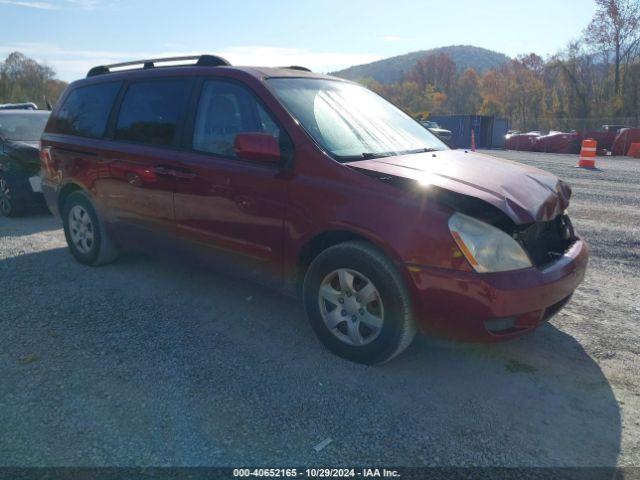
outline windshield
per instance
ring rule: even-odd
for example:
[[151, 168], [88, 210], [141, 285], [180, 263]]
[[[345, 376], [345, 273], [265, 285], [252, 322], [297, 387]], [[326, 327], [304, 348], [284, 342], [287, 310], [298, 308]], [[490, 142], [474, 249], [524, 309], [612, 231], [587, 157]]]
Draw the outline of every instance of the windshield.
[[289, 78], [274, 78], [267, 80], [276, 96], [314, 139], [321, 146], [339, 160], [350, 160], [447, 149], [446, 145], [417, 122], [397, 108], [374, 93], [358, 85], [337, 81], [321, 79]]
[[49, 116], [49, 112], [27, 113], [16, 113], [12, 112], [8, 113], [0, 114], [0, 136], [6, 140], [21, 141], [38, 141], [42, 134]]

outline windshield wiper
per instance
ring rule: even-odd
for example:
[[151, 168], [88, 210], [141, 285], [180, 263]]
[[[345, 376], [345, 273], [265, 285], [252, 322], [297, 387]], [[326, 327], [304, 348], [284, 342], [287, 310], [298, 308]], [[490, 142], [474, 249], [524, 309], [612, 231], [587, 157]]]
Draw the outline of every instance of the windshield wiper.
[[390, 156], [394, 154], [394, 152], [385, 152], [379, 153], [369, 152], [365, 152], [361, 154], [361, 155], [363, 159], [369, 159], [382, 158]]
[[403, 151], [374, 152], [364, 152], [360, 155], [342, 156], [339, 157], [341, 161], [353, 161], [375, 159], [403, 155], [422, 153], [440, 151], [441, 149], [427, 147], [423, 148]]
[[339, 156], [340, 161], [351, 161], [366, 160], [371, 159], [382, 158], [390, 156], [395, 155], [395, 152], [383, 152], [379, 153], [369, 152], [363, 152], [362, 154], [358, 155]]
[[431, 152], [441, 151], [441, 149], [429, 147], [425, 147], [427, 148], [423, 148], [405, 151], [398, 153], [403, 155], [408, 154], [426, 153]]

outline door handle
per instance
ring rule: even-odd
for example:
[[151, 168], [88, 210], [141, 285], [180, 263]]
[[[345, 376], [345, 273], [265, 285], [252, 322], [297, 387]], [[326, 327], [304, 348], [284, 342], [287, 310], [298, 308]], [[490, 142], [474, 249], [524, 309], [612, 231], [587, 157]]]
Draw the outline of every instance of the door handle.
[[123, 178], [132, 185], [136, 186], [140, 186], [144, 183], [156, 182], [158, 180], [157, 173], [154, 168], [151, 168], [114, 158], [109, 163], [108, 167], [111, 173], [114, 177], [122, 179]]
[[142, 167], [128, 169], [126, 174], [128, 181], [133, 185], [138, 186], [142, 184], [142, 182], [153, 182], [157, 181], [156, 171]]

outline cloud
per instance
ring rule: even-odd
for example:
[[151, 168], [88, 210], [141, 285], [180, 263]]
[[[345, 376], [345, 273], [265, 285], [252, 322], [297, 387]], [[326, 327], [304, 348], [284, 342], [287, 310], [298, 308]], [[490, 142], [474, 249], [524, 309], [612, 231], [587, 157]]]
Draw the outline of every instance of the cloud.
[[96, 8], [101, 4], [101, 0], [64, 0], [64, 3], [55, 3], [44, 1], [14, 0], [0, 0], [0, 5], [8, 5], [43, 10], [58, 10], [66, 6], [75, 7], [86, 10], [91, 10]]
[[44, 10], [53, 10], [58, 9], [58, 6], [48, 2], [32, 1], [10, 0], [0, 0], [0, 5], [10, 5], [29, 8]]
[[73, 6], [76, 6], [82, 9], [89, 10], [95, 9], [96, 8], [101, 4], [101, 0], [66, 0], [67, 3]]
[[410, 38], [404, 36], [392, 35], [389, 35], [381, 37], [382, 40], [386, 42], [406, 42], [410, 40]]
[[159, 51], [119, 51], [97, 50], [67, 49], [44, 43], [16, 43], [0, 47], [0, 57], [14, 51], [19, 51], [54, 68], [60, 79], [71, 80], [84, 77], [92, 66], [142, 59], [192, 55], [207, 53], [223, 56], [235, 65], [281, 66], [302, 65], [319, 72], [326, 72], [379, 60], [380, 56], [368, 53], [355, 53], [324, 51], [314, 51], [306, 49], [255, 45], [253, 46], [234, 46], [220, 49], [204, 48], [198, 50], [178, 49], [166, 49]]

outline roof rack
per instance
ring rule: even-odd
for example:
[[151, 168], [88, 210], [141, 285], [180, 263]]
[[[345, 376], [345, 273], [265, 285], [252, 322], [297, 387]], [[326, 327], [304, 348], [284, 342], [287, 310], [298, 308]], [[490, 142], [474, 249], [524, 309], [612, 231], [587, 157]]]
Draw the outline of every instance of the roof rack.
[[[155, 68], [157, 63], [174, 62], [192, 60], [196, 60], [196, 62], [193, 66], [209, 66], [207, 67], [228, 66], [232, 65], [227, 60], [221, 57], [212, 55], [200, 55], [198, 56], [189, 56], [171, 57], [141, 60], [105, 65], [98, 66], [91, 68], [87, 74], [87, 77], [91, 77], [108, 73], [111, 73], [111, 69], [118, 68], [142, 65], [142, 69], [146, 69]], [[185, 66], [191, 66], [193, 64], [188, 64]]]
[[295, 65], [291, 65], [293, 66], [289, 66], [283, 67], [281, 68], [290, 69], [304, 71], [311, 72], [311, 70], [309, 68], [301, 66]]

